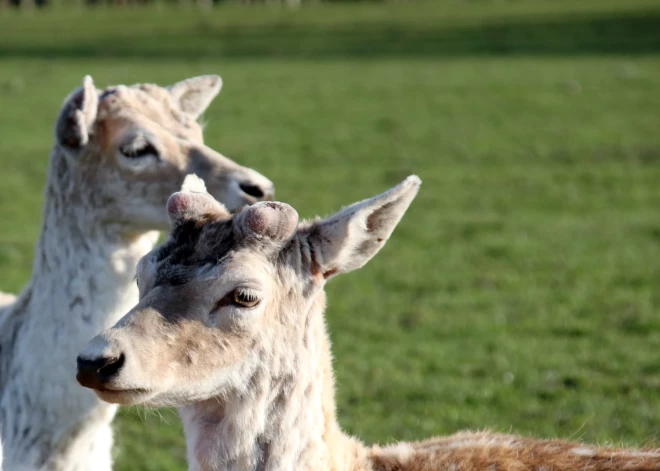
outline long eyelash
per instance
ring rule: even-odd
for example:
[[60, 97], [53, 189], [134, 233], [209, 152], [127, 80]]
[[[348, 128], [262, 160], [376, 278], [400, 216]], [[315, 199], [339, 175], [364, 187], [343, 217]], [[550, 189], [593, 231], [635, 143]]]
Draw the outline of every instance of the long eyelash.
[[216, 303], [214, 307], [212, 313], [223, 307], [232, 305], [237, 306], [246, 307], [236, 300], [236, 296], [244, 298], [246, 303], [250, 303], [255, 302], [254, 307], [261, 302], [261, 299], [257, 293], [253, 291], [248, 288], [240, 288], [232, 290], [228, 293], [221, 299]]
[[255, 301], [259, 299], [258, 295], [253, 291], [247, 288], [242, 288], [238, 290], [240, 294], [251, 301]]

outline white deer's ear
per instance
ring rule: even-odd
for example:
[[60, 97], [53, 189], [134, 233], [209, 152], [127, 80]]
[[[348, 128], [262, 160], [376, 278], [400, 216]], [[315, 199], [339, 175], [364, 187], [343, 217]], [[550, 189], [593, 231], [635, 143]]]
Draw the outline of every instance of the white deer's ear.
[[206, 110], [212, 101], [220, 91], [222, 87], [222, 80], [220, 76], [214, 75], [205, 75], [187, 79], [170, 86], [169, 90], [175, 102], [181, 110], [196, 119]]
[[207, 192], [206, 187], [202, 179], [193, 174], [188, 174], [184, 180], [181, 191], [175, 193], [170, 196], [167, 202], [166, 208], [171, 221], [175, 225], [185, 220], [196, 219], [207, 215], [222, 216], [228, 216], [229, 214], [224, 205], [216, 200]]
[[311, 225], [307, 230], [307, 236], [313, 255], [313, 271], [322, 274], [325, 279], [360, 268], [368, 262], [384, 245], [408, 208], [420, 188], [421, 180], [413, 175], [404, 180], [401, 184], [378, 196], [353, 204], [334, 215]]
[[88, 143], [91, 129], [96, 119], [98, 103], [98, 93], [90, 76], [85, 76], [83, 80], [83, 86], [74, 91], [65, 101], [55, 125], [55, 134], [57, 142], [68, 151], [72, 153], [77, 153]]

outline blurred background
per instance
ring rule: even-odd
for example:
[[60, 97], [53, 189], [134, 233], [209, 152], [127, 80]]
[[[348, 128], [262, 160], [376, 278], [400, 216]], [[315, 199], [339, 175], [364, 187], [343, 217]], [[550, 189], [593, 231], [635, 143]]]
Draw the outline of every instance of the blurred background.
[[[413, 439], [469, 428], [627, 444], [658, 444], [660, 421], [660, 4], [657, 0], [450, 0], [391, 2], [247, 2], [175, 0], [1, 0], [0, 15], [0, 290], [18, 292], [29, 278], [41, 217], [42, 194], [56, 115], [65, 96], [90, 73], [99, 88], [118, 83], [152, 82], [166, 85], [194, 75], [216, 73], [224, 78], [224, 88], [205, 116], [207, 144], [275, 181], [278, 199], [294, 205], [304, 217], [327, 214], [351, 202], [377, 194], [414, 172], [421, 176], [424, 188], [386, 247], [366, 268], [329, 283], [327, 316], [335, 351], [340, 424], [367, 442]], [[116, 422], [118, 470], [185, 470], [185, 445], [176, 412], [123, 409]]]

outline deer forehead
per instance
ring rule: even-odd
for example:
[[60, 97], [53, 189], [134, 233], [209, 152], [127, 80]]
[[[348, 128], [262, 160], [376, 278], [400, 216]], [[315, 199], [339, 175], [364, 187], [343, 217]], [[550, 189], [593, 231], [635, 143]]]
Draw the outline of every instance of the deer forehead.
[[147, 120], [175, 136], [199, 143], [203, 142], [201, 126], [193, 118], [179, 110], [175, 105], [166, 89], [153, 85], [139, 85], [131, 87], [122, 86], [110, 87], [100, 94], [97, 122], [108, 120], [113, 121], [113, 118], [121, 117], [126, 121], [143, 121]]
[[137, 275], [147, 284], [154, 286], [165, 284], [179, 284], [194, 281], [207, 285], [209, 281], [231, 285], [246, 284], [255, 289], [270, 289], [276, 274], [275, 253], [261, 241], [254, 238], [237, 238], [233, 226], [233, 219], [229, 217], [205, 222], [199, 219], [186, 221], [173, 229], [168, 240], [142, 259], [138, 265]]
[[268, 259], [258, 252], [243, 247], [230, 252], [221, 260], [201, 262], [188, 264], [182, 263], [173, 263], [169, 260], [165, 260], [159, 263], [152, 258], [144, 260], [138, 267], [138, 279], [145, 293], [159, 287], [165, 287], [166, 291], [154, 291], [157, 295], [155, 299], [172, 294], [171, 289], [176, 290], [176, 300], [192, 306], [204, 299], [210, 302], [216, 301], [239, 287], [250, 289], [262, 296], [268, 296], [276, 286], [276, 278], [273, 266]]

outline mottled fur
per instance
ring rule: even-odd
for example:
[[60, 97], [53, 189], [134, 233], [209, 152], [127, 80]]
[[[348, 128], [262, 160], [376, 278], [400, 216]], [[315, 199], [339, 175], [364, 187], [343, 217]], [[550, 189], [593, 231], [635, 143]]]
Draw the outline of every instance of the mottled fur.
[[[193, 171], [205, 178], [212, 193], [233, 209], [272, 195], [272, 183], [253, 170], [240, 166], [204, 145], [201, 127], [195, 120], [221, 88], [219, 76], [204, 76], [185, 81], [168, 89], [154, 85], [118, 86], [98, 92], [89, 77], [65, 102], [55, 126], [55, 144], [50, 157], [41, 233], [35, 252], [32, 279], [15, 302], [0, 311], [0, 415], [6, 470], [102, 471], [111, 469], [112, 435], [110, 425], [116, 409], [76, 385], [73, 376], [75, 355], [88, 339], [115, 323], [139, 298], [133, 278], [137, 261], [153, 247], [159, 233], [153, 231], [167, 227], [167, 213], [162, 208], [170, 193], [179, 188], [186, 174]], [[262, 196], [252, 196], [241, 190], [241, 184], [263, 189]]]
[[[647, 471], [660, 469], [660, 451], [598, 448], [560, 441], [547, 441], [483, 432], [466, 432], [422, 442], [368, 447], [341, 432], [336, 419], [331, 351], [324, 319], [325, 297], [323, 286], [328, 278], [363, 266], [384, 244], [419, 189], [420, 180], [412, 176], [397, 187], [380, 196], [352, 205], [330, 218], [298, 224], [294, 209], [282, 203], [258, 203], [231, 216], [219, 206], [214, 206], [203, 192], [185, 191], [173, 195], [168, 204], [174, 225], [167, 242], [139, 261], [137, 275], [140, 286], [140, 303], [111, 329], [93, 339], [80, 354], [81, 365], [101, 359], [121, 359], [121, 366], [104, 375], [86, 367], [79, 371], [80, 383], [94, 389], [101, 398], [112, 403], [143, 404], [155, 407], [178, 405], [188, 440], [189, 469], [195, 471], [543, 471]], [[261, 301], [246, 305], [244, 299]]]

